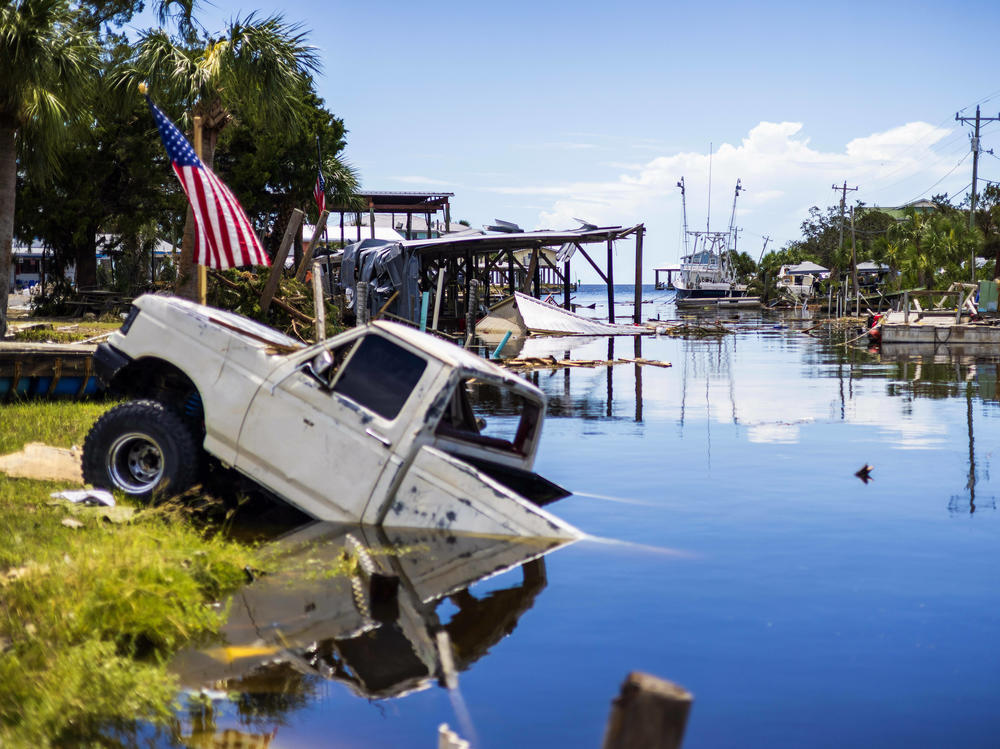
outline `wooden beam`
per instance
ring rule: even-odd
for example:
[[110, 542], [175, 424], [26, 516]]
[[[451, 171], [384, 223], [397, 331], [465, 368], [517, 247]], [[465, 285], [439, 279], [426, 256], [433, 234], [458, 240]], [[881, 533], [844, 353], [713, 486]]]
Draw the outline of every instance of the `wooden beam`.
[[326, 335], [325, 299], [322, 286], [322, 276], [320, 264], [318, 262], [313, 265], [312, 272], [312, 284], [314, 308], [314, 336], [317, 343], [325, 339]]
[[[399, 204], [380, 204], [373, 205], [373, 209], [376, 214], [385, 213], [425, 213], [430, 209], [434, 214], [446, 206], [444, 203]], [[340, 211], [351, 212], [355, 209], [351, 206], [338, 206], [336, 205], [329, 208], [333, 211]]]
[[614, 298], [613, 258], [614, 241], [609, 234], [607, 242], [607, 288], [609, 308], [609, 323], [615, 323]]
[[643, 246], [644, 226], [640, 226], [636, 232], [635, 261], [635, 278], [634, 301], [635, 305], [633, 317], [633, 321], [636, 325], [640, 324], [641, 320], [642, 282], [642, 262]]
[[540, 258], [555, 274], [557, 278], [560, 282], [564, 282], [563, 274], [558, 267], [554, 264], [552, 262], [544, 252], [540, 252]]
[[538, 265], [538, 256], [540, 251], [537, 245], [532, 251], [531, 257], [524, 282], [521, 289], [522, 293], [527, 293], [534, 279], [535, 272]]
[[596, 271], [604, 282], [608, 284], [608, 277], [583, 248], [580, 243], [574, 243], [578, 250]]
[[267, 312], [279, 284], [284, 267], [285, 260], [304, 216], [303, 212], [299, 209], [294, 209], [288, 223], [282, 240], [273, 262], [267, 282], [260, 298], [260, 304], [263, 315]]
[[312, 261], [314, 250], [320, 236], [325, 230], [329, 215], [329, 211], [324, 210], [319, 217], [315, 226], [313, 235], [308, 245], [304, 248], [303, 257], [295, 276], [297, 282], [303, 282], [307, 271], [312, 265]]

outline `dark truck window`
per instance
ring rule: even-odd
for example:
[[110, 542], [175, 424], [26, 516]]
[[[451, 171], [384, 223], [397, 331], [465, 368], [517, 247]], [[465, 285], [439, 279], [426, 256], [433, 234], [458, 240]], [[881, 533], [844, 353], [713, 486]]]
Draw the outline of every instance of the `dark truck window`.
[[339, 378], [333, 386], [334, 390], [388, 420], [395, 419], [426, 368], [425, 360], [378, 335], [370, 334], [363, 339], [345, 366]]

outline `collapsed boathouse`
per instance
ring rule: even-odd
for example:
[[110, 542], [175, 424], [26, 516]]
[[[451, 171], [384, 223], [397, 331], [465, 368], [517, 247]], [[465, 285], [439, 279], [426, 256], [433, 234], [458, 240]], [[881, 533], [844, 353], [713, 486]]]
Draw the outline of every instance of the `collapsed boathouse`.
[[[588, 225], [576, 230], [490, 233], [466, 232], [438, 237], [394, 241], [367, 238], [349, 245], [328, 260], [340, 274], [337, 286], [347, 313], [363, 320], [383, 315], [445, 332], [470, 332], [477, 318], [490, 307], [518, 291], [540, 298], [543, 292], [543, 268], [551, 290], [553, 282], [561, 287], [562, 307], [571, 309], [572, 263], [586, 260], [608, 288], [609, 322], [615, 322], [614, 273], [614, 243], [634, 239], [635, 255], [635, 323], [640, 322], [641, 306], [643, 223], [630, 227]], [[606, 251], [606, 261], [603, 267], [594, 256], [593, 244]]]

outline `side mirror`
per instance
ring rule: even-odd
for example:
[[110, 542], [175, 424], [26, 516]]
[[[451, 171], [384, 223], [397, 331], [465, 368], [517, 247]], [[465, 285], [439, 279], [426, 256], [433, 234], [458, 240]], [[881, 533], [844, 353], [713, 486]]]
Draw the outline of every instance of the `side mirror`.
[[316, 355], [311, 361], [306, 364], [306, 368], [310, 375], [312, 376], [324, 385], [329, 384], [327, 376], [334, 365], [334, 359], [329, 350], [323, 350]]

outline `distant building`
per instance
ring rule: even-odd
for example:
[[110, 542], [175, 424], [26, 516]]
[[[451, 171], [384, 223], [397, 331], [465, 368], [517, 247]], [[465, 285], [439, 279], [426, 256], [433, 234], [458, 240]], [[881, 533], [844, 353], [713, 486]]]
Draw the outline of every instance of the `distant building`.
[[[51, 265], [51, 250], [45, 247], [37, 238], [26, 244], [15, 238], [12, 249], [13, 260], [8, 292], [29, 290], [34, 286], [41, 283], [43, 268], [47, 274]], [[96, 258], [99, 266], [112, 267], [114, 260], [114, 250], [108, 251], [108, 247], [113, 247], [115, 236], [108, 234], [99, 234], [96, 238]], [[174, 254], [174, 249], [169, 243], [158, 239], [152, 253], [155, 268], [159, 269], [163, 262]], [[76, 281], [75, 264], [70, 264], [65, 268], [64, 277], [72, 283]]]
[[8, 292], [22, 291], [40, 283], [41, 277], [42, 265], [45, 260], [46, 250], [38, 240], [33, 240], [27, 245], [15, 239], [12, 249], [13, 260], [9, 283]]
[[895, 207], [881, 206], [865, 206], [862, 210], [867, 210], [878, 211], [886, 214], [898, 221], [902, 221], [906, 220], [908, 213], [911, 209], [918, 214], [926, 214], [931, 213], [937, 210], [937, 206], [933, 201], [925, 199], [920, 199], [904, 205]]

